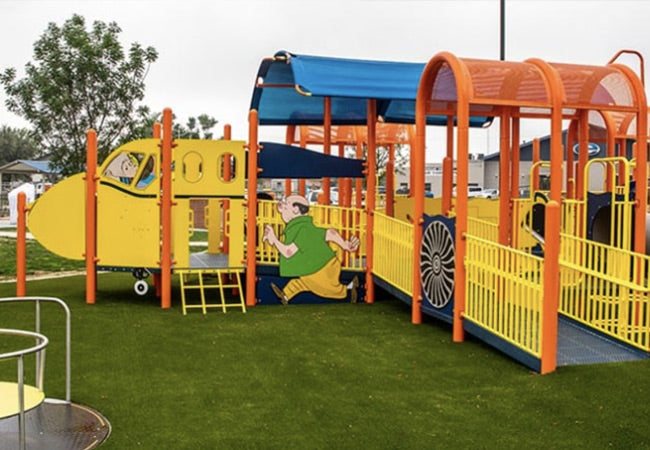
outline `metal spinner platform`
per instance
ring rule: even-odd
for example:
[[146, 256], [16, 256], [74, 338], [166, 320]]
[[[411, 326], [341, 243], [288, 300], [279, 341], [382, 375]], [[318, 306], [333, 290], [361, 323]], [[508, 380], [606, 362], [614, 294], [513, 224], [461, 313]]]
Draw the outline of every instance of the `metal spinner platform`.
[[[107, 419], [98, 412], [85, 406], [54, 399], [46, 399], [41, 405], [25, 413], [26, 448], [30, 450], [66, 450], [89, 449], [97, 447], [109, 437], [111, 430], [110, 424]], [[0, 450], [12, 450], [19, 449], [19, 434], [18, 415], [0, 420]]]

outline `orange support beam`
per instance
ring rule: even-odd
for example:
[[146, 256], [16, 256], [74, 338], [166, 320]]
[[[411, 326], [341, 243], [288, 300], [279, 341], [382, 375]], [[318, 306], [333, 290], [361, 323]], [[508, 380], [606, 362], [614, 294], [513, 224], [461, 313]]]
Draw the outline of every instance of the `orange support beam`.
[[257, 200], [258, 146], [258, 112], [252, 109], [249, 113], [249, 132], [248, 155], [248, 187], [247, 206], [248, 210], [247, 219], [247, 232], [246, 237], [247, 241], [246, 258], [246, 306], [255, 306], [257, 302], [255, 289], [256, 285], [256, 219], [254, 212], [256, 209]]
[[394, 188], [395, 158], [395, 144], [388, 144], [388, 162], [386, 168], [385, 198], [385, 206], [386, 214], [390, 217], [394, 217]]
[[446, 126], [446, 155], [443, 159], [442, 164], [442, 207], [442, 215], [449, 216], [452, 206], [452, 197], [454, 180], [453, 169], [454, 136], [454, 116], [448, 116]]
[[510, 206], [511, 166], [510, 162], [511, 138], [510, 116], [508, 108], [504, 108], [500, 118], [500, 150], [499, 183], [499, 244], [504, 245], [509, 245], [510, 223]]
[[377, 121], [375, 100], [368, 100], [367, 105], [367, 160], [366, 191], [366, 203], [365, 208], [367, 216], [366, 231], [367, 240], [366, 251], [366, 303], [374, 303], [374, 284], [372, 272], [373, 266], [373, 245], [374, 217], [375, 203], [376, 181], [376, 127]]
[[[359, 209], [362, 207], [362, 196], [363, 184], [361, 178], [357, 178], [355, 181], [355, 207]], [[356, 159], [363, 159], [363, 138], [357, 133], [356, 154]]]
[[577, 127], [577, 121], [571, 120], [567, 133], [566, 148], [566, 162], [567, 198], [572, 199], [576, 199], [576, 188], [575, 167], [573, 147], [576, 141]]
[[[323, 130], [324, 134], [323, 139], [323, 150], [324, 154], [329, 155], [331, 154], [331, 97], [324, 97], [324, 123]], [[331, 196], [330, 192], [331, 188], [331, 181], [329, 177], [324, 177], [322, 181], [323, 201], [324, 205], [329, 205], [331, 202]]]
[[86, 174], [85, 178], [86, 186], [85, 237], [86, 284], [86, 304], [94, 304], [96, 300], [96, 275], [97, 251], [96, 247], [97, 221], [97, 203], [96, 199], [97, 187], [96, 183], [98, 178], [96, 173], [97, 167], [97, 135], [95, 130], [87, 130], [86, 137]]
[[16, 251], [16, 297], [24, 297], [26, 294], [26, 194], [23, 192], [19, 192], [17, 198], [17, 228]]
[[172, 112], [170, 108], [163, 109], [163, 126], [161, 168], [161, 174], [160, 178], [162, 187], [160, 204], [161, 212], [161, 253], [160, 257], [161, 277], [161, 307], [165, 309], [171, 308], [171, 289], [172, 255], [172, 208], [173, 204], [172, 195], [172, 149], [173, 145], [172, 124]]
[[511, 160], [511, 191], [510, 195], [511, 199], [509, 207], [511, 215], [512, 213], [513, 204], [512, 199], [519, 198], [520, 176], [520, 147], [519, 143], [520, 137], [520, 122], [519, 117], [512, 117], [512, 129], [511, 152], [512, 157]]
[[584, 170], [588, 162], [589, 127], [588, 118], [589, 110], [582, 110], [579, 112], [578, 133], [579, 148], [578, 161], [578, 165], [576, 174], [577, 198], [583, 200], [585, 188], [589, 187], [584, 185], [586, 183]]
[[534, 166], [532, 173], [532, 180], [528, 181], [533, 192], [538, 191], [540, 187], [540, 180], [539, 175], [540, 169], [539, 165], [535, 165], [540, 161], [540, 142], [539, 138], [534, 138], [532, 148], [532, 162]]
[[[232, 172], [231, 168], [232, 160], [232, 156], [229, 152], [224, 155], [224, 181], [230, 181], [232, 178]], [[229, 237], [224, 233], [222, 237], [222, 251], [225, 255], [229, 253]], [[223, 140], [231, 140], [231, 124], [224, 124], [224, 133]], [[227, 199], [222, 200], [223, 210], [223, 215], [224, 219], [227, 215], [230, 207], [230, 201], [231, 200]]]
[[[155, 294], [157, 298], [161, 298], [161, 277], [160, 273], [153, 273], [153, 281], [155, 289]], [[155, 122], [153, 126], [152, 133], [152, 137], [155, 139], [161, 139], [162, 134], [161, 127], [161, 122]]]
[[[295, 135], [296, 127], [295, 125], [288, 125], [286, 131], [285, 143], [288, 145], [294, 144]], [[292, 192], [292, 179], [285, 179], [285, 197], [291, 196]]]
[[552, 103], [551, 116], [550, 157], [550, 199], [545, 209], [544, 291], [544, 299], [542, 310], [541, 373], [545, 374], [555, 370], [557, 366], [557, 348], [558, 312], [560, 293], [559, 273], [560, 267], [559, 261], [561, 222], [562, 183], [562, 167], [564, 156], [562, 138], [562, 106], [566, 99], [560, 78], [556, 71], [547, 63], [538, 59], [532, 59], [525, 61], [535, 64], [542, 73], [547, 82], [549, 92]]

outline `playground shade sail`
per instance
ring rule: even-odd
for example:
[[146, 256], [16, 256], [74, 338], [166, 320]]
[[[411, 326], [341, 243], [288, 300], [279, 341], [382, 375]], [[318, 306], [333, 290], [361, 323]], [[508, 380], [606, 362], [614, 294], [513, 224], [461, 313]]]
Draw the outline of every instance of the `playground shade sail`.
[[[362, 60], [290, 54], [286, 52], [278, 52], [274, 57], [263, 60], [258, 70], [257, 79], [251, 103], [251, 109], [257, 109], [260, 125], [315, 125], [324, 123], [324, 97], [331, 97], [332, 125], [364, 125], [367, 120], [367, 99], [377, 99], [377, 114], [387, 123], [415, 123], [415, 101], [420, 77], [425, 65], [417, 63]], [[488, 125], [492, 119], [488, 117], [478, 116], [471, 119], [471, 126], [480, 127]], [[428, 124], [446, 124], [446, 116], [428, 116]]]

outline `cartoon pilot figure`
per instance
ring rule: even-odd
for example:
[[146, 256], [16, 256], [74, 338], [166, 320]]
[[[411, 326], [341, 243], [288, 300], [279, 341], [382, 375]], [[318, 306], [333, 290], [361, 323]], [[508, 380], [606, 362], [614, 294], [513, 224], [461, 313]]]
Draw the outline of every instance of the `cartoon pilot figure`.
[[341, 263], [328, 243], [333, 242], [344, 250], [350, 252], [356, 251], [359, 246], [359, 239], [354, 236], [346, 241], [336, 230], [316, 227], [313, 223], [313, 218], [308, 215], [309, 203], [305, 198], [299, 195], [292, 195], [278, 202], [278, 210], [286, 225], [283, 235], [283, 241], [279, 240], [271, 226], [266, 225], [263, 240], [276, 247], [280, 255], [280, 277], [293, 277], [283, 289], [271, 282], [271, 288], [285, 306], [295, 296], [302, 292], [309, 291], [321, 297], [340, 299], [346, 298], [348, 289], [351, 289], [350, 298], [354, 304], [357, 299], [357, 289], [359, 282], [357, 276], [347, 287], [339, 282]]

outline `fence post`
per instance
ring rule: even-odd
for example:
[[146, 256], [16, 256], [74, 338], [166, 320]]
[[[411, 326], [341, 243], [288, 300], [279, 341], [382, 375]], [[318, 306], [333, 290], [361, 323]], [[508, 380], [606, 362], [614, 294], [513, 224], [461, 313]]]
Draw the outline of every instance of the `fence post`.
[[560, 291], [559, 264], [560, 240], [560, 219], [561, 215], [560, 204], [556, 201], [552, 200], [546, 205], [545, 244], [544, 267], [544, 284], [542, 314], [541, 373], [545, 374], [554, 371], [557, 365], [557, 344], [558, 322], [558, 311]]

